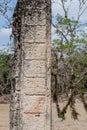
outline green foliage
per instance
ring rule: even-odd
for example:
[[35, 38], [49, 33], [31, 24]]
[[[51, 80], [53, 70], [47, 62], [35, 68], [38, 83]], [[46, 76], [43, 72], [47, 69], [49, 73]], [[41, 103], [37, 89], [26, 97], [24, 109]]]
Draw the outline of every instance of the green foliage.
[[63, 122], [65, 119], [66, 119], [64, 114], [60, 114], [58, 117], [62, 119]]
[[[80, 18], [83, 14], [87, 7], [87, 1], [85, 1], [79, 0], [79, 8], [77, 16], [77, 18], [72, 17], [69, 17], [69, 7], [65, 7], [67, 0], [61, 0], [62, 10], [63, 8], [64, 15], [57, 14], [56, 19], [56, 23], [52, 25], [55, 28], [57, 36], [57, 38], [53, 40], [52, 45], [52, 49], [54, 54], [52, 58], [53, 61], [52, 64], [52, 83], [53, 81], [52, 87], [56, 90], [51, 92], [55, 92], [53, 96], [57, 96], [53, 99], [57, 99], [55, 101], [57, 105], [55, 106], [59, 106], [58, 104], [58, 100], [59, 96], [66, 93], [66, 94], [69, 98], [68, 97], [68, 102], [65, 106], [63, 110], [61, 112], [59, 111], [59, 117], [62, 117], [60, 118], [65, 119], [65, 114], [66, 110], [68, 107], [69, 104], [71, 108], [71, 113], [73, 118], [76, 119], [78, 119], [78, 113], [75, 108], [75, 103], [74, 98], [75, 100], [76, 95], [80, 95], [83, 93], [87, 93], [87, 34], [84, 29], [87, 25], [87, 22], [83, 23], [80, 22]], [[87, 104], [85, 100], [84, 95], [81, 97], [80, 97], [84, 105], [85, 110], [87, 110]], [[53, 60], [54, 59], [56, 54], [57, 60]], [[75, 0], [71, 0], [70, 2], [74, 1]], [[68, 95], [71, 93], [71, 94], [69, 97]], [[57, 110], [61, 110], [58, 108], [57, 108]], [[54, 88], [53, 86], [54, 84]], [[55, 77], [57, 78], [54, 78]], [[54, 83], [55, 82], [57, 83]]]
[[10, 92], [11, 87], [10, 78], [11, 78], [10, 75], [10, 65], [9, 67], [10, 64], [11, 54], [2, 53], [1, 55], [0, 53], [0, 95], [7, 94], [11, 93]]

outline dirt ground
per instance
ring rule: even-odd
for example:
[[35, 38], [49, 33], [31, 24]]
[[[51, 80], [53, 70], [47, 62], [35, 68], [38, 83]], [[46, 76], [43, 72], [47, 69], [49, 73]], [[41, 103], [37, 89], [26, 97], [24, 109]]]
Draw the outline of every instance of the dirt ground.
[[[70, 111], [70, 108], [68, 108], [68, 110], [66, 114], [66, 120], [63, 121], [59, 118], [58, 120], [56, 109], [55, 103], [52, 104], [52, 112], [53, 110], [52, 115], [52, 130], [87, 130], [87, 115], [86, 111], [85, 111], [82, 103], [81, 102], [77, 102], [76, 105], [76, 109], [79, 113], [79, 117], [78, 118], [80, 119], [76, 120], [72, 119]], [[65, 101], [64, 103], [60, 103], [60, 107], [62, 108], [65, 104]]]
[[9, 130], [9, 104], [0, 104], [0, 130]]
[[[87, 113], [85, 111], [81, 102], [77, 102], [77, 103], [76, 107], [80, 114], [79, 116], [79, 120], [75, 121], [71, 118], [70, 109], [68, 109], [68, 113], [66, 115], [66, 119], [65, 121], [61, 121], [61, 119], [58, 119], [56, 110], [55, 103], [52, 104], [52, 112], [53, 110], [52, 117], [52, 130], [87, 130]], [[0, 104], [0, 130], [9, 130], [9, 104]], [[60, 103], [60, 106], [64, 106], [64, 103]]]

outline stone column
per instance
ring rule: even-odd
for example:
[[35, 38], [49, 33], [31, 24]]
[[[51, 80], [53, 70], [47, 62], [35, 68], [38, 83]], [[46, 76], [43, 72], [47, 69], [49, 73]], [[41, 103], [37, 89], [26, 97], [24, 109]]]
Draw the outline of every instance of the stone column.
[[[21, 27], [19, 28], [21, 33], [19, 37], [16, 35], [17, 48], [15, 53], [17, 58], [16, 57], [16, 62], [17, 62], [15, 66], [16, 67], [14, 79], [16, 80], [14, 88], [15, 88], [15, 91], [12, 91], [11, 106], [11, 129], [9, 130], [51, 130], [51, 83], [50, 78], [51, 80], [50, 65], [51, 49], [50, 45], [51, 41], [51, 1], [49, 0], [25, 0], [20, 4], [21, 16]], [[14, 116], [12, 109], [15, 108], [16, 116]], [[20, 8], [18, 6], [16, 9], [17, 12], [17, 8]], [[17, 27], [16, 28], [17, 32], [18, 32]], [[18, 118], [17, 114], [18, 115], [20, 116]], [[14, 121], [16, 122], [14, 125]], [[18, 17], [20, 17], [19, 14]], [[18, 105], [17, 103], [18, 100]]]

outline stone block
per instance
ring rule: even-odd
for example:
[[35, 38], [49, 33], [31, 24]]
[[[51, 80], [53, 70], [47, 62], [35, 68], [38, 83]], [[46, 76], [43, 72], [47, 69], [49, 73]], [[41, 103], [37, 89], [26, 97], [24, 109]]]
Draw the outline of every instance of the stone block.
[[45, 72], [46, 74], [45, 70], [46, 72], [45, 65], [45, 61], [43, 60], [25, 60], [24, 65], [24, 76], [27, 77], [41, 77], [39, 78], [44, 77], [45, 77]]
[[24, 105], [23, 111], [24, 115], [38, 115], [44, 113], [45, 109], [44, 111], [45, 105], [45, 96], [31, 96], [23, 94], [23, 107]]
[[26, 44], [25, 42], [24, 46], [25, 44], [24, 49], [25, 55], [25, 59], [44, 59], [45, 61], [45, 59], [46, 54], [45, 56], [46, 49], [46, 44], [36, 44], [38, 43], [28, 44], [29, 43]]
[[46, 26], [37, 26], [36, 29], [35, 42], [46, 42]]
[[36, 11], [35, 9], [32, 14], [32, 11], [26, 12], [25, 21], [25, 23], [23, 24], [28, 25], [45, 25], [46, 23], [46, 15], [45, 11], [41, 10]]
[[46, 42], [46, 26], [27, 26], [25, 30], [24, 42], [31, 42], [29, 43], [34, 42], [35, 43], [36, 42], [40, 42], [38, 43], [42, 42]]
[[35, 40], [35, 27], [33, 26], [28, 26], [27, 28], [26, 26], [24, 38], [24, 42], [34, 42]]
[[24, 77], [24, 81], [22, 91], [26, 94], [45, 94], [45, 90], [46, 92], [45, 87], [45, 78], [28, 78]]
[[43, 114], [39, 115], [30, 115], [26, 114], [26, 116], [25, 114], [23, 119], [24, 119], [23, 125], [24, 123], [23, 127], [24, 125], [24, 130], [46, 130], [44, 129], [45, 121], [45, 116]]
[[32, 11], [32, 14], [34, 10], [37, 10], [38, 11], [42, 9], [42, 10], [46, 10], [46, 6], [47, 4], [46, 0], [28, 0], [28, 2], [26, 6], [27, 11], [25, 12]]

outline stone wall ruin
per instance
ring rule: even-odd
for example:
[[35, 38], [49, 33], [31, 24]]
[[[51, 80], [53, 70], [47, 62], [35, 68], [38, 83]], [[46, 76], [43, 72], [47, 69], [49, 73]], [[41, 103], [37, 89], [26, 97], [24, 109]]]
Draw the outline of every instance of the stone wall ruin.
[[49, 0], [18, 0], [14, 13], [13, 18], [13, 28], [14, 42], [15, 50], [13, 59], [12, 64], [12, 89], [11, 93], [10, 114], [10, 130], [51, 130], [51, 91], [50, 86], [51, 88], [50, 82], [51, 84], [50, 78], [51, 80], [50, 67], [50, 61], [51, 51], [50, 47], [51, 37], [51, 1]]

